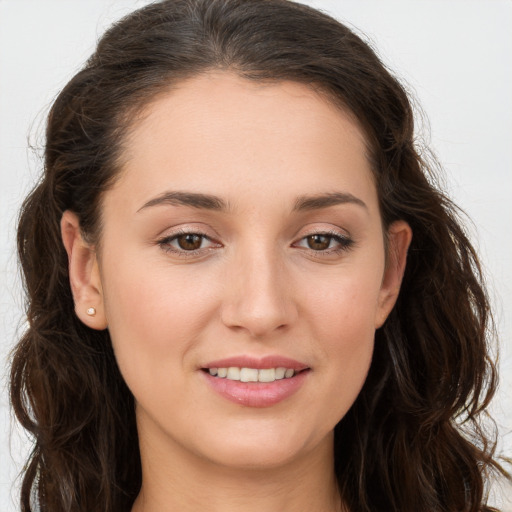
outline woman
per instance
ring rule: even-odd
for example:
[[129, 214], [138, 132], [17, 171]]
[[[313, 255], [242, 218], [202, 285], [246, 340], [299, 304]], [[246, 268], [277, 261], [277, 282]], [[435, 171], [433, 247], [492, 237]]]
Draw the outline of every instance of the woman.
[[493, 396], [496, 372], [487, 354], [489, 308], [476, 256], [457, 219], [454, 206], [432, 184], [431, 169], [414, 150], [412, 110], [403, 89], [359, 38], [333, 19], [306, 7], [283, 0], [174, 0], [153, 4], [117, 23], [101, 40], [95, 53], [56, 99], [48, 120], [44, 178], [25, 203], [19, 226], [19, 250], [30, 300], [29, 329], [15, 351], [10, 393], [16, 415], [37, 441], [22, 487], [22, 509], [31, 510], [34, 499], [42, 510], [254, 510], [382, 511], [485, 510], [484, 484], [489, 472], [499, 468], [477, 420]]

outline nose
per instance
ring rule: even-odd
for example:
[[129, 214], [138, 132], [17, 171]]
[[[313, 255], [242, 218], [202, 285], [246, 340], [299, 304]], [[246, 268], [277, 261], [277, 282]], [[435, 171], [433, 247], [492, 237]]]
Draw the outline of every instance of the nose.
[[237, 256], [235, 264], [231, 264], [228, 269], [221, 315], [223, 323], [231, 329], [244, 331], [253, 338], [262, 338], [278, 331], [283, 331], [290, 327], [298, 317], [297, 309], [290, 280], [287, 278], [286, 265], [279, 256], [272, 250], [254, 252], [248, 251]]

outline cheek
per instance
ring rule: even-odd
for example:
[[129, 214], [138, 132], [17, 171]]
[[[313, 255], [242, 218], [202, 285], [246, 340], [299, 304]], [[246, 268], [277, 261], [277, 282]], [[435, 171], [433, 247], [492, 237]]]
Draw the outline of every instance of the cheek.
[[359, 340], [373, 339], [375, 318], [378, 310], [378, 303], [380, 288], [381, 274], [375, 266], [369, 270], [352, 268], [328, 279], [317, 280], [315, 287], [308, 287], [308, 309], [316, 326], [323, 333], [318, 338], [329, 340], [333, 350], [342, 349], [345, 344], [357, 346]]
[[211, 285], [213, 280], [199, 280], [182, 269], [178, 272], [165, 265], [134, 265], [129, 261], [118, 261], [105, 262], [105, 275], [110, 276], [104, 285], [105, 305], [109, 330], [117, 360], [122, 373], [130, 387], [137, 386], [139, 382], [149, 382], [150, 378], [160, 374], [164, 380], [187, 364], [187, 355], [194, 347], [205, 325], [215, 310], [214, 300], [215, 292]]
[[358, 382], [366, 376], [373, 349], [374, 335], [374, 314], [375, 309], [364, 302], [358, 300], [357, 293], [352, 296], [348, 295], [338, 302], [339, 308], [325, 308], [325, 322], [318, 328], [325, 332], [321, 335], [324, 340], [323, 347], [330, 360], [334, 363], [331, 368], [335, 373], [335, 377], [342, 380], [346, 386], [354, 381]]
[[[357, 397], [366, 379], [373, 353], [375, 330], [374, 326], [379, 292], [379, 276], [369, 278], [368, 274], [353, 274], [337, 280], [336, 286], [316, 289], [314, 300], [310, 303], [311, 323], [314, 327], [313, 336], [318, 342], [323, 355], [317, 374], [325, 376], [326, 385], [332, 392], [326, 397], [324, 407], [331, 412], [333, 426], [346, 414]], [[334, 401], [332, 397], [338, 397]]]

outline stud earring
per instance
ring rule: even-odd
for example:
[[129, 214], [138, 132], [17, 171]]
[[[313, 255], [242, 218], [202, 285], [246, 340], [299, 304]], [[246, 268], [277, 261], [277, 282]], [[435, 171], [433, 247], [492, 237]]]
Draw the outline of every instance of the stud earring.
[[91, 307], [87, 309], [87, 315], [92, 316], [94, 316], [96, 313], [96, 309], [93, 307]]

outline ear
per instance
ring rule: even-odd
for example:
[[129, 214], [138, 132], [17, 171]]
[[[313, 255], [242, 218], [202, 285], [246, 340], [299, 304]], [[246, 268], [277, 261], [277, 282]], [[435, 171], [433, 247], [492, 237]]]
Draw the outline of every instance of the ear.
[[78, 218], [73, 212], [66, 210], [63, 214], [61, 221], [61, 234], [63, 243], [68, 255], [70, 284], [74, 301], [76, 314], [81, 321], [90, 328], [101, 330], [105, 329], [107, 325], [104, 309], [103, 295], [97, 257], [95, 248], [83, 240]]
[[386, 265], [379, 295], [377, 311], [375, 324], [375, 328], [380, 328], [384, 323], [397, 300], [406, 265], [407, 253], [412, 237], [412, 231], [409, 225], [404, 221], [396, 221], [390, 225], [387, 235], [387, 258]]

